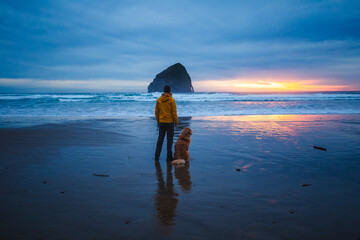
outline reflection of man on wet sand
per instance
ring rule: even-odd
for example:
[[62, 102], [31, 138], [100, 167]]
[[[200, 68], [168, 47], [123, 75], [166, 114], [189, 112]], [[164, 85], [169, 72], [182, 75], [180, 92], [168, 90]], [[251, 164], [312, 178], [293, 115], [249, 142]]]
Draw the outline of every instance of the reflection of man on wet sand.
[[[164, 180], [163, 173], [161, 167], [160, 162], [156, 161], [155, 164], [157, 180], [158, 180], [158, 188], [157, 193], [155, 199], [155, 207], [157, 212], [157, 216], [159, 224], [163, 226], [168, 226], [175, 225], [176, 208], [178, 201], [177, 197], [178, 195], [174, 190], [173, 178], [172, 171], [172, 166], [170, 162], [167, 162], [166, 179], [166, 183]], [[178, 183], [181, 188], [183, 192], [187, 193], [191, 191], [192, 184], [189, 169], [190, 165], [189, 162], [186, 162], [185, 166], [178, 168], [175, 167], [175, 176], [178, 181]]]
[[172, 166], [170, 162], [167, 162], [166, 183], [165, 183], [160, 163], [157, 161], [155, 161], [156, 173], [158, 181], [158, 187], [157, 194], [155, 200], [155, 207], [157, 211], [157, 217], [161, 225], [174, 225], [174, 220], [176, 215], [175, 211], [177, 206], [178, 199], [176, 198], [178, 194], [174, 192], [174, 189], [172, 173]]

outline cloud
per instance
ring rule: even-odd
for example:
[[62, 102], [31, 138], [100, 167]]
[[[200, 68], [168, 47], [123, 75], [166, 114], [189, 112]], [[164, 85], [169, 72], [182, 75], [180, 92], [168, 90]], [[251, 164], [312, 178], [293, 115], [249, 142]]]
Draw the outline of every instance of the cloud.
[[194, 81], [221, 80], [264, 77], [265, 73], [275, 78], [281, 75], [290, 75], [305, 79], [323, 79], [333, 82], [354, 86], [359, 82], [360, 72], [358, 68], [360, 56], [360, 24], [359, 1], [259, 1], [157, 1], [54, 1], [6, 1], [0, 2], [0, 33], [3, 37], [0, 41], [0, 78], [15, 79], [93, 81], [90, 79], [121, 79], [134, 82], [151, 81], [155, 75], [173, 63], [180, 62], [184, 64]]
[[137, 92], [140, 88], [145, 90], [147, 86], [147, 81], [133, 81], [117, 79], [98, 79], [76, 80], [67, 80], [27, 79], [14, 79], [0, 78], [0, 91], [13, 92], [22, 92], [26, 91], [33, 92], [48, 92], [46, 91], [55, 92], [94, 92], [98, 91], [113, 92]]

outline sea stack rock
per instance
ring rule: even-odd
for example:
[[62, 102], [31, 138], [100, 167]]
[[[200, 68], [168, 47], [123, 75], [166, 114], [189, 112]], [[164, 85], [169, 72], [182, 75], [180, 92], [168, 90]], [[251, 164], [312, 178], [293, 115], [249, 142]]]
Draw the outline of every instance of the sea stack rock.
[[160, 73], [155, 76], [154, 80], [150, 84], [148, 87], [148, 92], [162, 92], [165, 85], [170, 85], [171, 89], [171, 92], [176, 93], [193, 93], [194, 91], [191, 81], [191, 79], [188, 73], [183, 65], [179, 63], [176, 63]]

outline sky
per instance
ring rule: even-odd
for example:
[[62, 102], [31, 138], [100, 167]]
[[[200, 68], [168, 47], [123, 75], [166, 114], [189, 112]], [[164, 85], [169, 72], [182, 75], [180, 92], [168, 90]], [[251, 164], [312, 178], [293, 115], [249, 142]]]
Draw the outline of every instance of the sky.
[[178, 62], [183, 64], [191, 77], [195, 91], [255, 92], [274, 91], [355, 91], [360, 89], [360, 1], [346, 1], [334, 0], [324, 1], [288, 0], [284, 1], [256, 0], [249, 1], [235, 0], [213, 0], [199, 1], [193, 0], [141, 1], [79, 0], [75, 1], [29, 0], [0, 0], [0, 93], [37, 92], [146, 92], [149, 84], [159, 72]]

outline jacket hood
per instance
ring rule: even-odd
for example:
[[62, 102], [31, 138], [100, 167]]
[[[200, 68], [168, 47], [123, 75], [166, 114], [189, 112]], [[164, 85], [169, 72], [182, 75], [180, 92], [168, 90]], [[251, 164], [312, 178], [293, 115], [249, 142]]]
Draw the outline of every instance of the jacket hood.
[[172, 98], [172, 94], [170, 93], [163, 93], [161, 97], [160, 98], [162, 102], [164, 102], [168, 101]]

